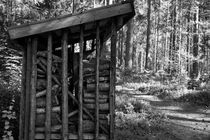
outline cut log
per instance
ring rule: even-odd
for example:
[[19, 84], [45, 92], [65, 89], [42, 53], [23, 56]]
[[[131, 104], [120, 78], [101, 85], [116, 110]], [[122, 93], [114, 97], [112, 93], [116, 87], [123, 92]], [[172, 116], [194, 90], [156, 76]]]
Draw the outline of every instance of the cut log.
[[[99, 104], [99, 110], [109, 110], [109, 104], [107, 103], [103, 103], [105, 104]], [[84, 106], [88, 109], [95, 109], [95, 104], [84, 104]]]
[[[61, 111], [60, 106], [57, 106], [52, 108], [52, 112], [60, 112]], [[38, 114], [45, 113], [45, 108], [37, 108], [36, 111]]]
[[[95, 63], [94, 65], [90, 64], [92, 65], [88, 65], [84, 66], [84, 73], [95, 72], [95, 67], [94, 69]], [[100, 73], [101, 72], [105, 70], [109, 70], [110, 69], [110, 65], [108, 64], [103, 64], [105, 65], [100, 65], [99, 68]]]
[[[83, 140], [93, 140], [94, 138], [94, 134], [90, 133], [83, 133]], [[68, 139], [74, 140], [78, 140], [78, 134], [69, 133]], [[39, 140], [40, 138], [41, 140], [45, 139], [45, 137], [44, 133], [38, 133], [35, 135], [35, 139]], [[59, 134], [51, 134], [51, 138], [55, 140], [61, 140], [61, 135]], [[99, 140], [108, 140], [108, 136], [103, 134], [99, 134]]]
[[[91, 103], [95, 103], [95, 99], [89, 99], [85, 98], [83, 99], [84, 103], [88, 103], [86, 104]], [[99, 99], [99, 103], [107, 103], [108, 101], [108, 99]]]
[[[110, 81], [108, 80], [110, 79], [109, 76], [105, 77], [99, 77], [99, 82], [105, 83]], [[88, 84], [95, 83], [95, 79], [93, 77], [89, 77], [85, 79]]]
[[[51, 127], [51, 132], [58, 132], [56, 133], [60, 132], [62, 126], [60, 125], [56, 125]], [[45, 132], [45, 127], [36, 127], [35, 131], [38, 132]]]
[[[99, 77], [105, 77], [110, 75], [110, 71], [109, 70], [105, 70], [99, 73]], [[93, 73], [90, 73], [84, 74], [84, 78], [92, 77], [96, 76], [95, 75], [94, 71]]]
[[[109, 95], [109, 92], [99, 92], [99, 99], [108, 99]], [[84, 93], [84, 98], [93, 98], [94, 100], [95, 96], [95, 93], [93, 92], [86, 92], [88, 93]]]
[[[36, 126], [44, 127], [45, 125], [45, 121], [46, 117], [45, 113], [40, 113], [42, 114], [36, 114]], [[52, 126], [53, 125], [60, 125], [61, 123], [60, 115], [58, 113], [52, 112], [51, 119]]]
[[[109, 91], [109, 83], [100, 83], [99, 86], [99, 91]], [[95, 84], [87, 84], [87, 92], [95, 91]]]
[[[42, 96], [46, 95], [46, 92], [48, 91], [44, 90], [39, 92], [36, 94], [36, 96], [37, 98]], [[54, 85], [52, 88], [52, 91], [58, 90], [56, 89], [60, 86], [57, 85]]]

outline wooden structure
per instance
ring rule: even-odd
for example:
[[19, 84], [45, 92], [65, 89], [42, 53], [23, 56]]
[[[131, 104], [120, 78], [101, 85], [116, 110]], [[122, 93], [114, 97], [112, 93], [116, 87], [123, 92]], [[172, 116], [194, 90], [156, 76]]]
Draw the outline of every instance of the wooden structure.
[[[44, 139], [42, 140], [59, 139], [65, 140], [74, 139], [91, 139], [110, 140], [114, 139], [114, 132], [115, 84], [116, 48], [116, 39], [117, 31], [130, 19], [135, 15], [134, 11], [133, 2], [125, 2], [120, 4], [108, 6], [87, 11], [83, 13], [70, 15], [25, 25], [18, 26], [9, 28], [9, 33], [11, 40], [18, 44], [15, 49], [23, 51], [22, 89], [20, 111], [20, 127], [19, 140], [25, 140]], [[111, 37], [111, 56], [110, 60], [105, 60], [100, 57], [102, 48], [107, 46], [103, 43]]]

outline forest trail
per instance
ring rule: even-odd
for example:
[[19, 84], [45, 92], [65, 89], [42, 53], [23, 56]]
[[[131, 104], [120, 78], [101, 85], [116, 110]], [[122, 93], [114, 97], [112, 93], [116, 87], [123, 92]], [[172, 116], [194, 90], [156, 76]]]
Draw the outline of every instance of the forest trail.
[[188, 103], [179, 103], [172, 100], [163, 100], [153, 95], [142, 94], [140, 91], [127, 88], [123, 87], [118, 87], [118, 89], [121, 88], [124, 92], [122, 93], [126, 93], [131, 95], [142, 100], [149, 102], [152, 108], [165, 114], [167, 118], [163, 123], [164, 127], [167, 132], [164, 132], [164, 134], [162, 134], [161, 139], [167, 139], [165, 135], [170, 135], [174, 136], [174, 139], [183, 140], [210, 140], [210, 107], [206, 108], [197, 106], [194, 106]]

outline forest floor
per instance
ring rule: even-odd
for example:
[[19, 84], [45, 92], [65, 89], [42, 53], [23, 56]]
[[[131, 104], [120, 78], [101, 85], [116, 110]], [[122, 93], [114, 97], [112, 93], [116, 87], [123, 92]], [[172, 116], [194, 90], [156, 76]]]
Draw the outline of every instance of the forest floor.
[[[149, 94], [149, 92], [141, 92], [138, 88], [134, 88], [127, 86], [122, 85], [118, 85], [116, 88], [117, 94], [116, 92], [117, 99], [116, 97], [117, 110], [116, 121], [117, 127], [116, 131], [117, 131], [116, 135], [117, 139], [132, 140], [210, 140], [210, 106], [201, 106], [187, 102], [180, 102], [173, 99], [168, 98], [164, 99], [165, 98], [159, 98], [158, 96]], [[136, 112], [140, 112], [140, 118], [141, 118], [139, 122], [134, 121], [133, 123], [128, 121], [136, 120], [136, 115], [129, 115], [132, 116], [128, 119], [129, 114], [139, 114]], [[118, 101], [120, 100], [126, 100], [124, 101], [119, 101], [125, 104], [124, 111]], [[141, 111], [131, 111], [136, 109], [135, 108], [140, 108]], [[136, 102], [140, 102], [140, 105], [136, 106]], [[145, 126], [141, 124], [147, 122]], [[130, 106], [128, 102], [132, 102]], [[141, 112], [145, 109], [146, 111]], [[125, 117], [125, 119], [122, 118]], [[126, 127], [127, 125], [127, 131]]]

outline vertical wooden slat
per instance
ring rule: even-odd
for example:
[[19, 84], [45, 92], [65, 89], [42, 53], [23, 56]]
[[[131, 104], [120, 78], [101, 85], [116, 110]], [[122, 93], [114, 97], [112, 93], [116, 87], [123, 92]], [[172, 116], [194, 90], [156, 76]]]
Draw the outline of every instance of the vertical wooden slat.
[[95, 140], [98, 140], [99, 132], [99, 59], [100, 51], [99, 53], [100, 49], [100, 34], [99, 23], [97, 23], [96, 32], [96, 62], [95, 73], [96, 71], [95, 81], [96, 87], [95, 85], [96, 90], [95, 88], [96, 93], [94, 94], [96, 94], [95, 99]]
[[25, 114], [24, 129], [24, 140], [28, 140], [29, 138], [29, 122], [30, 118], [29, 120], [30, 116], [30, 89], [31, 73], [31, 59], [32, 61], [31, 57], [32, 59], [31, 55], [32, 57], [31, 52], [31, 40], [32, 39], [28, 38], [27, 43], [27, 56], [26, 60], [27, 58], [26, 62], [27, 60], [26, 73], [26, 88], [25, 103]]
[[109, 95], [110, 101], [110, 140], [113, 140], [114, 138], [114, 118], [115, 102], [115, 79], [116, 73], [115, 75], [116, 67], [116, 38], [117, 36], [116, 25], [114, 21], [114, 20], [113, 18], [112, 24], [112, 28], [111, 45], [111, 60], [110, 69], [111, 67], [110, 76], [110, 97]]
[[21, 53], [23, 53], [22, 64], [22, 73], [21, 86], [21, 90], [20, 105], [20, 111], [19, 126], [19, 140], [23, 140], [24, 132], [23, 134], [24, 130], [24, 123], [25, 117], [24, 119], [25, 107], [25, 95], [26, 91], [25, 93], [26, 89], [26, 65], [27, 61], [26, 63], [27, 53], [27, 48], [23, 48], [23, 52]]
[[68, 43], [67, 45], [68, 37], [68, 32], [66, 31], [63, 32], [62, 45], [62, 140], [68, 140], [68, 72], [67, 74], [68, 68]]
[[36, 62], [37, 58], [37, 40], [38, 42], [37, 38], [33, 38], [32, 41], [32, 56], [31, 54], [32, 60], [32, 69], [30, 85], [31, 86], [30, 95], [31, 93], [30, 98], [30, 105], [31, 103], [30, 110], [30, 121], [29, 138], [30, 140], [34, 140], [35, 138], [35, 121], [36, 117], [35, 119], [36, 113], [36, 91], [37, 75], [37, 66]]
[[51, 99], [52, 89], [51, 91], [52, 85], [52, 36], [51, 32], [48, 36], [48, 42], [47, 59], [47, 85], [46, 102], [46, 112], [45, 133], [45, 140], [50, 140], [51, 138], [51, 107], [52, 109]]
[[80, 47], [79, 62], [79, 94], [78, 92], [79, 100], [79, 120], [78, 135], [79, 140], [82, 140], [83, 138], [83, 96], [82, 98], [83, 94], [82, 96], [83, 92], [83, 54], [84, 40], [84, 36], [83, 25], [81, 25], [80, 30]]

